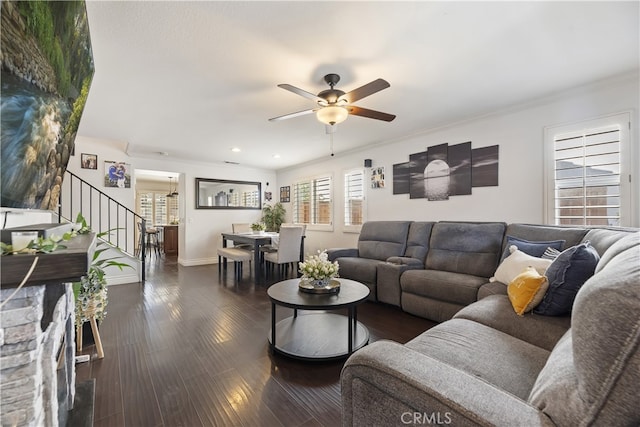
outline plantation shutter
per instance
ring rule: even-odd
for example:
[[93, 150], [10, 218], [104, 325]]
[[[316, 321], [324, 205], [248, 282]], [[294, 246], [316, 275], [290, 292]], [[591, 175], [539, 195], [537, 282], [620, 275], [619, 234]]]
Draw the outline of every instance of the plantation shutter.
[[364, 174], [362, 170], [356, 170], [345, 173], [344, 178], [344, 226], [355, 226], [362, 225], [364, 220], [363, 206], [364, 200]]
[[624, 200], [628, 195], [628, 184], [622, 180], [628, 176], [624, 173], [625, 147], [628, 122], [619, 122], [606, 125], [576, 130], [553, 135], [553, 224], [560, 225], [602, 226], [624, 226], [624, 203], [629, 204], [629, 200]]
[[294, 222], [299, 224], [322, 225], [331, 225], [332, 213], [332, 199], [331, 176], [325, 176], [299, 182], [293, 185], [293, 216]]
[[313, 189], [313, 207], [314, 205], [313, 214], [313, 224], [324, 224], [326, 225], [331, 224], [332, 212], [331, 187], [331, 181], [330, 177], [323, 177], [312, 181]]

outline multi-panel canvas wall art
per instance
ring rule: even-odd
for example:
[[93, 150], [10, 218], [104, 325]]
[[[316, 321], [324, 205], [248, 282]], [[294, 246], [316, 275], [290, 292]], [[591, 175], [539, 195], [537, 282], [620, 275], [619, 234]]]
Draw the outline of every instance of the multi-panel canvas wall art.
[[408, 162], [393, 165], [393, 194], [409, 194], [411, 199], [418, 199], [425, 198], [433, 201], [448, 200], [450, 196], [471, 195], [473, 187], [498, 186], [498, 145], [473, 149], [470, 142], [453, 145], [442, 144], [429, 147], [423, 152], [411, 154]]
[[84, 1], [22, 1], [16, 2], [2, 1], [1, 6], [2, 80], [1, 97], [1, 206], [8, 207], [56, 210], [62, 182], [70, 157], [73, 153], [76, 133], [88, 94], [94, 71], [89, 29]]

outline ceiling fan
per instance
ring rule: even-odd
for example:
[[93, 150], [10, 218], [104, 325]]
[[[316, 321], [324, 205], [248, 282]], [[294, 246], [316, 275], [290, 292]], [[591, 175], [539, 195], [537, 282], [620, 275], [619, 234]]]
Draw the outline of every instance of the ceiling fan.
[[337, 74], [328, 74], [324, 76], [324, 80], [330, 87], [330, 89], [324, 90], [316, 95], [291, 85], [287, 84], [278, 84], [279, 87], [314, 101], [317, 103], [318, 107], [311, 109], [296, 112], [268, 119], [271, 121], [277, 121], [314, 113], [315, 113], [318, 120], [326, 125], [327, 133], [333, 133], [335, 130], [335, 125], [346, 120], [349, 114], [368, 118], [390, 122], [395, 119], [395, 115], [351, 105], [352, 103], [389, 87], [391, 85], [386, 81], [379, 78], [347, 93], [334, 87], [339, 81], [341, 77]]

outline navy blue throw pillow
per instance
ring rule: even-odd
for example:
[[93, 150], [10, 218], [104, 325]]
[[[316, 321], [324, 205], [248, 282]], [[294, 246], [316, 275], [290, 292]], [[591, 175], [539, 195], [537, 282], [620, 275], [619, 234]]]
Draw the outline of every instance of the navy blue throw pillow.
[[542, 257], [546, 250], [546, 249], [550, 247], [557, 250], [561, 250], [565, 240], [545, 241], [529, 241], [511, 236], [507, 235], [506, 239], [507, 239], [505, 250], [502, 255], [501, 262], [510, 255], [509, 248], [511, 245], [515, 245], [520, 251], [528, 255], [536, 257]]
[[547, 269], [545, 274], [549, 283], [549, 287], [541, 303], [534, 309], [534, 313], [543, 315], [560, 316], [570, 313], [577, 293], [583, 284], [593, 275], [600, 258], [596, 250], [588, 242], [566, 249], [558, 256]]

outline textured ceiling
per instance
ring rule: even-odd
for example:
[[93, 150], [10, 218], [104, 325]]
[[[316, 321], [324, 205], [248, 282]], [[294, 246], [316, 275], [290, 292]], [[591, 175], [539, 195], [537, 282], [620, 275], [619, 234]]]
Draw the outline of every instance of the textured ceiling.
[[[277, 87], [284, 82], [314, 93], [328, 88], [321, 79], [327, 73], [340, 73], [338, 88], [347, 91], [382, 77], [392, 86], [354, 104], [398, 115], [391, 123], [351, 116], [339, 126], [334, 136], [335, 154], [372, 144], [399, 139], [438, 126], [473, 117], [590, 82], [639, 69], [639, 2], [156, 2], [87, 2], [96, 71], [78, 134], [85, 136], [126, 142], [129, 155], [211, 162], [233, 161], [248, 166], [278, 169], [329, 155], [330, 145], [324, 126], [311, 115], [270, 123], [269, 118], [313, 107], [313, 102]], [[241, 148], [239, 153], [230, 152], [233, 147]]]

